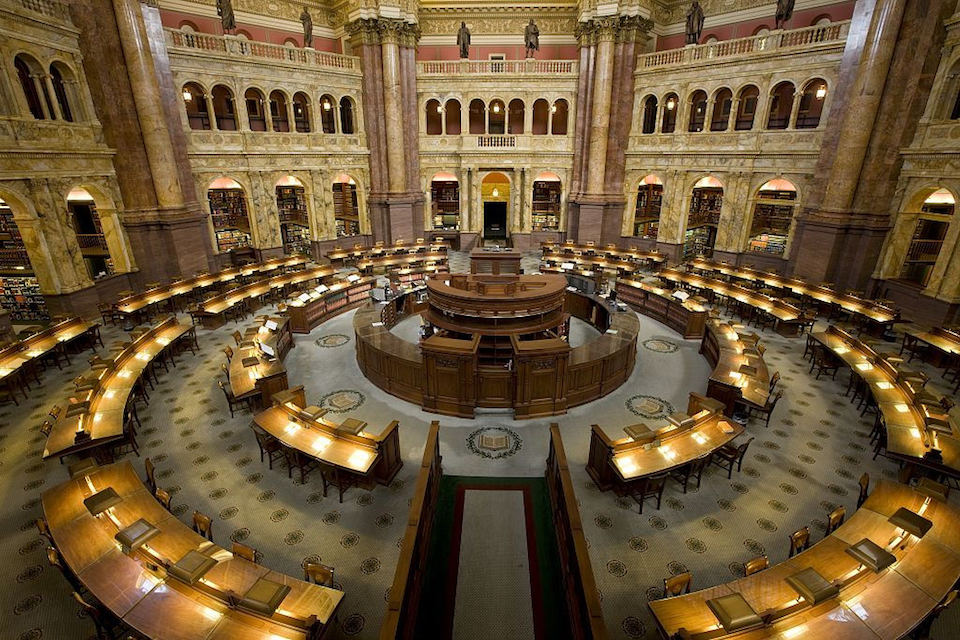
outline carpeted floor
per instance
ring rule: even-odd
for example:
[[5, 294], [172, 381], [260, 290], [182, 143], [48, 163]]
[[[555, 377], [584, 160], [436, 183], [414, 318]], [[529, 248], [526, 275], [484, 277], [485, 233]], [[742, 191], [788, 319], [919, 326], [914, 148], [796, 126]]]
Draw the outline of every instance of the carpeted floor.
[[[612, 437], [633, 422], [655, 423], [673, 409], [685, 407], [688, 391], [705, 391], [709, 369], [695, 341], [685, 341], [664, 326], [642, 316], [637, 367], [626, 384], [602, 400], [548, 420], [514, 421], [508, 412], [486, 412], [471, 420], [432, 415], [381, 392], [366, 381], [355, 363], [351, 312], [298, 338], [286, 361], [291, 385], [304, 384], [309, 400], [318, 404], [343, 391], [354, 403], [341, 414], [366, 420], [374, 431], [398, 418], [404, 466], [391, 486], [372, 491], [350, 490], [341, 505], [334, 494], [323, 499], [318, 474], [302, 486], [289, 479], [285, 468], [270, 470], [260, 460], [247, 413], [231, 418], [215, 380], [235, 323], [216, 331], [198, 330], [201, 353], [182, 357], [179, 368], [165, 375], [142, 413], [141, 454], [157, 462], [159, 484], [173, 493], [173, 504], [184, 521], [195, 509], [214, 517], [214, 540], [223, 547], [236, 538], [261, 550], [266, 566], [298, 576], [304, 559], [317, 557], [336, 568], [336, 580], [346, 592], [333, 638], [376, 638], [399, 551], [398, 546], [429, 421], [439, 419], [445, 474], [486, 477], [539, 477], [543, 474], [549, 422], [560, 423], [611, 638], [656, 638], [646, 601], [659, 596], [662, 578], [689, 569], [696, 589], [741, 576], [743, 561], [765, 552], [773, 564], [786, 558], [788, 533], [810, 524], [818, 541], [826, 515], [836, 504], [854, 510], [859, 475], [867, 470], [873, 478], [894, 478], [896, 465], [880, 457], [875, 463], [867, 440], [871, 419], [862, 420], [843, 394], [847, 374], [842, 370], [836, 379], [813, 380], [800, 356], [804, 342], [763, 331], [767, 362], [782, 372], [785, 394], [768, 429], [754, 422], [747, 429], [754, 437], [741, 471], [730, 480], [716, 467], [704, 475], [702, 488], [683, 495], [677, 485], [668, 485], [661, 511], [649, 506], [638, 516], [635, 503], [597, 490], [585, 473], [590, 423], [601, 424]], [[73, 378], [87, 370], [85, 355], [68, 368], [44, 372], [44, 390], [19, 407], [0, 406], [0, 552], [8, 560], [0, 571], [0, 609], [5, 623], [0, 638], [70, 640], [92, 636], [93, 625], [79, 618], [63, 577], [48, 565], [33, 523], [41, 515], [40, 492], [66, 479], [66, 470], [55, 462], [41, 462], [44, 438], [37, 430], [49, 406], [66, 399]], [[476, 444], [485, 431], [508, 436], [508, 448], [493, 455]], [[935, 638], [957, 638], [956, 611], [937, 624]], [[126, 335], [113, 328], [103, 330], [106, 345]], [[944, 391], [939, 372], [925, 366], [937, 391]], [[450, 263], [462, 271], [465, 257], [456, 253]], [[528, 255], [526, 269], [537, 261]]]

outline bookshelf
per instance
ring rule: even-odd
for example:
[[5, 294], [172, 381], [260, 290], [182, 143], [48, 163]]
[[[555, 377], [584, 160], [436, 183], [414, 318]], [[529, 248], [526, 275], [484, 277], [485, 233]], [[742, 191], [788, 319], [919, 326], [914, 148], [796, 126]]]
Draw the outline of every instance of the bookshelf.
[[294, 223], [305, 227], [309, 226], [305, 192], [304, 188], [299, 186], [278, 186], [276, 190], [278, 211], [281, 223]]
[[36, 278], [32, 275], [13, 276], [7, 275], [0, 276], [0, 307], [10, 311], [12, 320], [16, 322], [29, 321], [49, 321], [49, 316], [45, 301]]
[[693, 189], [688, 220], [688, 228], [694, 227], [706, 224], [718, 225], [723, 199], [723, 189], [716, 187], [702, 187]]
[[656, 239], [658, 233], [659, 221], [662, 206], [663, 186], [659, 184], [641, 184], [638, 190], [634, 223], [634, 235], [650, 239]]
[[716, 238], [716, 228], [711, 226], [701, 226], [696, 228], [687, 230], [685, 234], [683, 250], [683, 261], [688, 261], [698, 256], [707, 257], [711, 257]]
[[794, 214], [796, 191], [784, 191], [764, 190], [759, 192], [757, 201], [754, 206], [754, 213], [751, 226], [748, 250], [752, 252], [778, 256], [784, 255], [786, 244]]
[[460, 201], [459, 186], [457, 181], [442, 181], [436, 180], [431, 183], [431, 195], [433, 226], [434, 230], [459, 230], [460, 222]]
[[208, 194], [212, 220], [217, 240], [217, 247], [219, 252], [224, 252], [250, 245], [250, 226], [243, 189], [209, 189]]
[[284, 253], [290, 255], [297, 253], [310, 254], [310, 239], [309, 228], [298, 224], [290, 223], [281, 223], [281, 231]]
[[535, 181], [533, 185], [532, 214], [532, 231], [555, 231], [559, 229], [560, 217], [561, 183], [554, 181]]
[[337, 237], [346, 237], [360, 234], [359, 213], [358, 202], [355, 185], [347, 183], [333, 183], [334, 213]]

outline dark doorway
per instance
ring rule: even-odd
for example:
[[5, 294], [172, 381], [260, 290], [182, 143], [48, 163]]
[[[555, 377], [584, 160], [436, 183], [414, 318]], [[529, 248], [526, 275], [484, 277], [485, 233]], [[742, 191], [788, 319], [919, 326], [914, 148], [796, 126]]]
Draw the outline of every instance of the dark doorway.
[[483, 235], [485, 239], [506, 239], [507, 235], [506, 230], [507, 206], [507, 202], [484, 202], [484, 210]]

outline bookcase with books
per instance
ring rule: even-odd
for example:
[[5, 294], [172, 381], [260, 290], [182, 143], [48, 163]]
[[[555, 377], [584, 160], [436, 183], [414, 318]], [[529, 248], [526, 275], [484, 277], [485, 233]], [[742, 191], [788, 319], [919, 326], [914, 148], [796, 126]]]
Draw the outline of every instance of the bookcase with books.
[[294, 223], [305, 227], [309, 226], [305, 192], [304, 188], [299, 186], [278, 186], [276, 190], [278, 210], [281, 224], [286, 223]]
[[284, 253], [290, 255], [296, 253], [309, 254], [310, 250], [310, 241], [309, 228], [295, 223], [281, 223], [281, 231]]
[[533, 185], [532, 214], [532, 231], [555, 231], [559, 229], [560, 219], [561, 183], [556, 181], [535, 181]]
[[436, 180], [431, 183], [431, 195], [433, 226], [435, 230], [444, 230], [455, 231], [460, 229], [460, 197], [458, 181], [446, 181]]
[[784, 255], [787, 241], [795, 209], [796, 192], [785, 190], [760, 190], [755, 204], [749, 239], [748, 251], [778, 256]]
[[219, 252], [224, 252], [250, 245], [250, 226], [243, 189], [209, 189], [208, 194], [212, 220], [217, 240], [217, 247]]
[[360, 234], [359, 210], [355, 184], [337, 182], [333, 184], [334, 213], [337, 237], [346, 237]]
[[49, 316], [44, 298], [40, 290], [39, 284], [33, 273], [26, 248], [13, 216], [13, 211], [0, 199], [0, 308], [10, 312], [10, 320], [18, 322], [44, 322], [49, 320]]
[[704, 224], [718, 225], [723, 201], [723, 189], [718, 187], [702, 187], [693, 189], [688, 220], [688, 229]]
[[634, 223], [634, 235], [639, 237], [656, 239], [658, 233], [659, 221], [662, 205], [663, 185], [650, 183], [652, 184], [641, 184], [638, 190]]

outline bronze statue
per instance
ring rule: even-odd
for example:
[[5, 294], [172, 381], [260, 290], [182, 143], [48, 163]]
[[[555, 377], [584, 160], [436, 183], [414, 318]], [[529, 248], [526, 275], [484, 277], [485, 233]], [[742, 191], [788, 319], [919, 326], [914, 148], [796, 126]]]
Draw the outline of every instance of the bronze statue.
[[702, 32], [704, 21], [704, 14], [698, 0], [693, 1], [686, 15], [686, 44], [698, 44]]
[[312, 37], [313, 21], [305, 5], [299, 18], [303, 26], [304, 36], [304, 47], [312, 47]]
[[525, 44], [525, 57], [532, 58], [535, 51], [539, 51], [539, 30], [533, 19], [530, 19], [529, 23], [525, 28], [524, 36]]
[[461, 26], [457, 35], [457, 44], [460, 49], [460, 58], [465, 59], [469, 57], [469, 48], [471, 40], [471, 35], [464, 22], [461, 22]]
[[224, 33], [228, 33], [234, 31], [236, 28], [236, 21], [232, 5], [232, 0], [217, 0], [216, 4], [217, 8], [217, 13], [221, 20], [222, 26]]
[[785, 23], [791, 19], [794, 10], [795, 0], [777, 0], [776, 18], [776, 29], [782, 29], [785, 27]]

